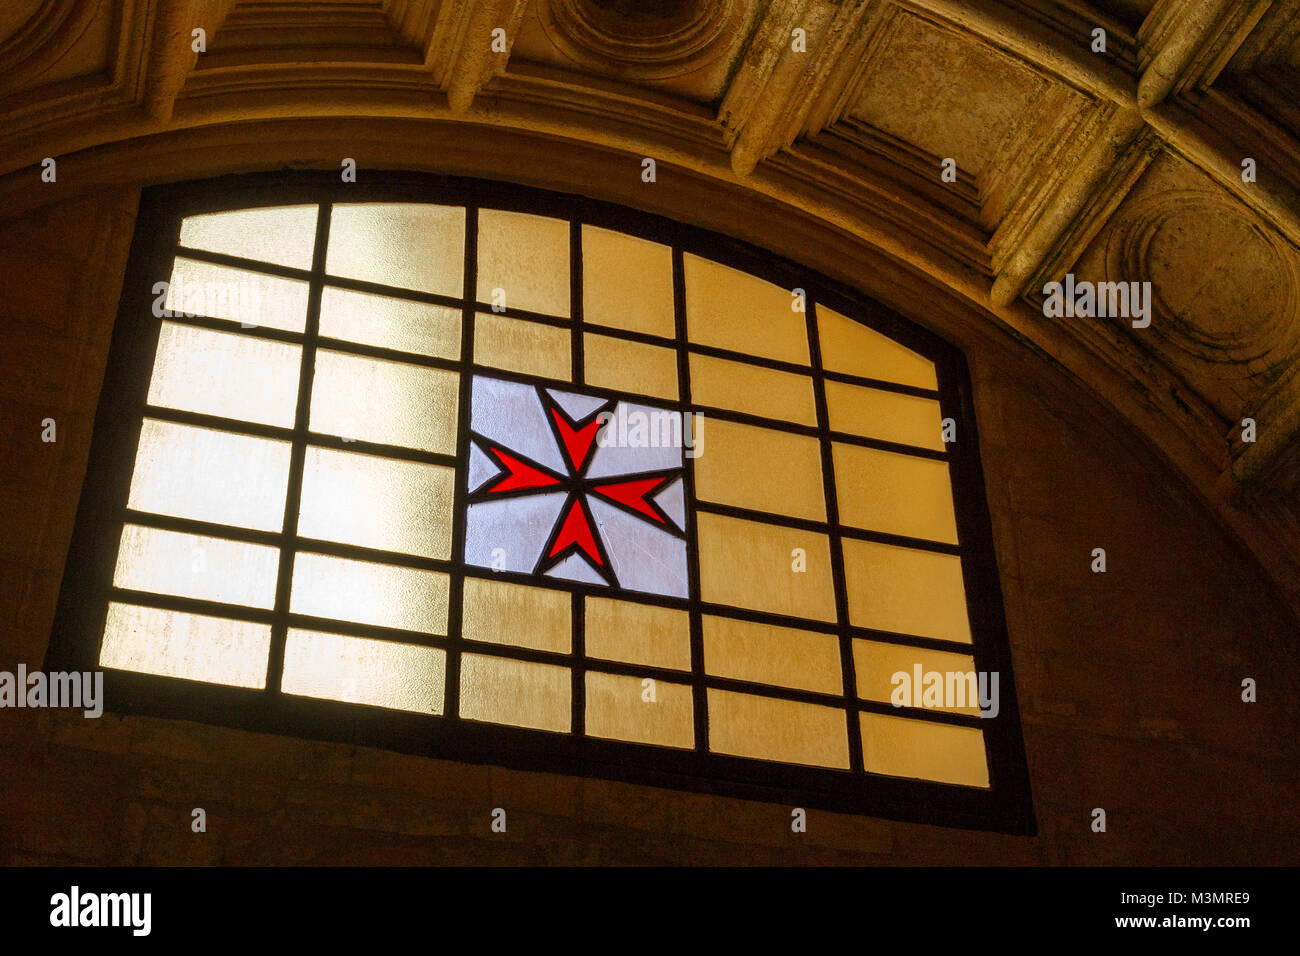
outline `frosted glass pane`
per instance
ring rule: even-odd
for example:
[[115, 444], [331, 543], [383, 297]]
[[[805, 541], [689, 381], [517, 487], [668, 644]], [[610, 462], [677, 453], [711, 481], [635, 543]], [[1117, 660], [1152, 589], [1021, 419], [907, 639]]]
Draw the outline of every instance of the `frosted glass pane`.
[[711, 418], [706, 423], [703, 453], [695, 461], [696, 496], [701, 500], [796, 517], [824, 521], [825, 511], [820, 442], [815, 438]]
[[834, 621], [836, 616], [830, 568], [829, 544], [826, 535], [704, 512], [697, 513], [700, 561], [701, 597], [706, 602], [752, 609], [822, 621]]
[[290, 443], [149, 419], [144, 419], [127, 506], [136, 510], [269, 531], [280, 531], [283, 522], [290, 453]]
[[117, 587], [267, 609], [273, 607], [276, 589], [279, 552], [277, 548], [127, 524], [123, 528], [113, 581]]
[[584, 301], [584, 322], [667, 337], [675, 337], [674, 297], [672, 275], [672, 253], [669, 246], [588, 225], [582, 225], [582, 242]]
[[587, 597], [585, 601], [585, 649], [588, 657], [679, 670], [689, 670], [691, 666], [689, 616], [686, 611], [603, 598]]
[[443, 573], [344, 559], [313, 553], [298, 553], [293, 570], [290, 609], [295, 613], [311, 616], [442, 635], [447, 634], [448, 578]]
[[109, 603], [99, 662], [102, 667], [250, 688], [264, 688], [270, 642], [270, 625], [114, 603]]
[[320, 336], [434, 357], [460, 358], [461, 312], [455, 308], [412, 301], [394, 297], [327, 287], [323, 290], [320, 311]]
[[712, 689], [708, 689], [709, 745], [712, 752], [780, 762], [845, 769], [849, 766], [846, 717], [844, 711], [824, 706]]
[[672, 350], [606, 336], [587, 333], [584, 337], [584, 371], [586, 383], [595, 386], [648, 395], [675, 400], [678, 396], [678, 379], [677, 354]]
[[702, 619], [705, 669], [707, 673], [721, 677], [832, 694], [844, 694], [844, 682], [838, 638], [833, 635], [706, 615]]
[[163, 321], [148, 396], [148, 404], [239, 420], [290, 428], [294, 425], [302, 347], [243, 335], [230, 334]]
[[942, 438], [942, 418], [939, 403], [935, 400], [831, 381], [826, 381], [826, 392], [830, 428], [835, 431], [941, 451], [946, 448]]
[[366, 203], [362, 204], [336, 204], [332, 208], [326, 270], [329, 275], [372, 282], [378, 284], [459, 298], [463, 293], [465, 216], [463, 208], [430, 204]]
[[235, 320], [247, 327], [263, 327], [295, 332], [304, 331], [308, 294], [308, 283], [302, 280], [281, 278], [250, 271], [211, 264], [178, 256], [174, 261], [164, 307], [173, 314]]
[[985, 788], [989, 786], [988, 769], [982, 732], [978, 729], [862, 712], [860, 716], [865, 770], [869, 772]]
[[299, 205], [255, 208], [190, 216], [181, 221], [180, 246], [267, 262], [304, 270], [311, 269], [317, 218], [317, 205]]
[[474, 339], [474, 362], [481, 365], [568, 381], [572, 376], [571, 331], [567, 329], [490, 313], [478, 313], [475, 320]]
[[460, 713], [461, 718], [567, 733], [571, 728], [571, 672], [565, 667], [466, 653], [461, 660]]
[[[913, 706], [976, 715], [980, 712], [977, 679], [973, 656], [873, 641], [854, 640], [853, 647], [857, 694], [860, 698], [892, 704], [895, 691], [905, 688], [909, 693], [900, 699], [903, 706]], [[927, 701], [924, 695], [928, 674], [938, 673], [943, 680], [942, 695]], [[894, 683], [893, 678], [899, 674], [907, 674], [907, 683]], [[917, 680], [917, 667], [921, 676]]]
[[310, 428], [314, 432], [446, 454], [455, 453], [459, 376], [456, 372], [393, 361], [365, 358], [322, 349], [316, 353], [310, 412]]
[[960, 561], [958, 556], [847, 538], [842, 540], [850, 619], [854, 626], [909, 634], [966, 643], [971, 640]]
[[935, 368], [932, 362], [875, 330], [831, 310], [817, 306], [817, 319], [820, 337], [822, 365], [827, 370], [929, 389], [937, 389]]
[[281, 689], [288, 694], [364, 704], [419, 713], [443, 714], [446, 651], [437, 648], [302, 630], [290, 629], [287, 638]]
[[[569, 223], [565, 220], [500, 210], [480, 209], [478, 222], [477, 301], [486, 304], [500, 304], [511, 309], [519, 309], [562, 317], [570, 316]], [[504, 291], [504, 302], [499, 295], [497, 289]]]
[[957, 543], [955, 515], [947, 462], [864, 447], [836, 443], [833, 449], [837, 496], [841, 523], [848, 526], [953, 544]]
[[740, 271], [687, 253], [684, 257], [687, 329], [690, 340], [695, 343], [788, 362], [808, 364], [809, 359], [806, 313], [792, 310], [794, 300], [790, 291]]
[[298, 531], [301, 536], [438, 559], [449, 559], [454, 470], [443, 466], [309, 447], [306, 453]]
[[694, 404], [735, 410], [753, 415], [811, 426], [818, 425], [811, 377], [708, 356], [692, 354], [690, 358], [691, 399]]
[[653, 695], [640, 677], [590, 672], [586, 675], [586, 702], [585, 721], [586, 733], [594, 737], [680, 748], [690, 748], [694, 746], [693, 703], [692, 690], [689, 686], [652, 680]]
[[572, 596], [566, 592], [476, 578], [466, 578], [464, 585], [462, 635], [465, 639], [518, 646], [561, 653], [570, 653], [572, 638], [571, 609]]

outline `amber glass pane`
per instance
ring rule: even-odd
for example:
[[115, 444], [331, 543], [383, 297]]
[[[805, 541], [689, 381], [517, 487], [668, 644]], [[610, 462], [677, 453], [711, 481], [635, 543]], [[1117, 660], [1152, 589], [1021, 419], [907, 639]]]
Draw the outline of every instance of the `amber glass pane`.
[[955, 516], [947, 462], [870, 448], [836, 443], [833, 448], [837, 495], [841, 522], [848, 526], [953, 544], [957, 543]]
[[960, 560], [957, 556], [847, 538], [842, 539], [850, 618], [854, 626], [918, 635], [965, 643], [971, 642]]
[[491, 313], [479, 313], [475, 318], [474, 339], [474, 362], [478, 364], [556, 379], [570, 380], [572, 375], [571, 330]]
[[456, 372], [404, 363], [353, 356], [322, 349], [316, 355], [310, 413], [310, 428], [314, 432], [447, 454], [455, 452], [459, 377]]
[[678, 396], [678, 370], [675, 350], [589, 333], [584, 336], [584, 372], [586, 384], [675, 400]]
[[250, 327], [264, 327], [296, 332], [304, 331], [309, 284], [302, 280], [280, 278], [255, 272], [215, 265], [179, 256], [175, 259], [164, 307], [172, 313], [233, 320]]
[[697, 517], [700, 561], [701, 594], [703, 601], [824, 621], [835, 621], [834, 593], [831, 580], [829, 543], [825, 535], [709, 513], [699, 513]]
[[371, 705], [420, 713], [442, 714], [443, 710], [446, 651], [436, 648], [296, 629], [289, 629], [287, 638], [281, 690], [288, 694]]
[[675, 336], [675, 327], [671, 248], [661, 244], [584, 224], [582, 231], [584, 305], [583, 320], [591, 324], [615, 327], [670, 338]]
[[806, 313], [793, 311], [791, 291], [718, 263], [687, 254], [684, 258], [687, 328], [689, 338], [695, 343], [805, 365], [809, 361]]
[[268, 609], [274, 604], [279, 555], [277, 548], [127, 524], [121, 536], [113, 582], [116, 587]]
[[[922, 697], [927, 674], [938, 673], [943, 677], [945, 696], [950, 688], [954, 693], [939, 700], [932, 708], [957, 713], [976, 714], [980, 712], [977, 686], [971, 684], [965, 674], [977, 678], [973, 656], [871, 641], [855, 640], [853, 646], [858, 697], [885, 703], [892, 703], [894, 691], [905, 685], [893, 682], [895, 675], [907, 674], [910, 703], [904, 698], [903, 706], [929, 706]], [[921, 668], [921, 682], [915, 679], [917, 666]], [[957, 706], [960, 699], [966, 702], [964, 706]], [[955, 692], [964, 695], [958, 699]]]
[[817, 319], [820, 335], [822, 365], [827, 370], [929, 389], [938, 388], [934, 363], [882, 334], [862, 324], [824, 307], [817, 306]]
[[144, 419], [127, 506], [142, 511], [269, 531], [280, 531], [283, 522], [290, 452], [290, 443], [149, 419]]
[[708, 692], [709, 744], [713, 752], [766, 760], [843, 769], [849, 766], [846, 716], [844, 711], [825, 706], [738, 693], [710, 688]]
[[830, 428], [835, 431], [941, 451], [946, 448], [942, 438], [942, 418], [939, 403], [935, 400], [827, 380], [826, 389]]
[[860, 715], [865, 769], [869, 772], [985, 788], [990, 785], [982, 731], [977, 729], [891, 716], [864, 713]]
[[306, 452], [298, 528], [300, 536], [438, 559], [449, 559], [454, 469], [442, 466], [311, 447]]
[[335, 204], [332, 210], [326, 269], [328, 275], [361, 280], [389, 286], [457, 297], [463, 294], [465, 218], [463, 208], [430, 204], [367, 204]]
[[270, 625], [137, 606], [113, 602], [109, 604], [99, 661], [101, 667], [251, 688], [264, 688], [270, 641]]
[[571, 673], [566, 667], [467, 653], [462, 656], [461, 675], [460, 714], [461, 718], [567, 733], [571, 728]]
[[703, 616], [704, 663], [707, 673], [722, 677], [833, 694], [843, 694], [844, 685], [838, 637], [832, 635], [708, 615]]
[[319, 331], [322, 336], [433, 357], [460, 358], [461, 314], [459, 309], [387, 296], [326, 287], [322, 294]]
[[711, 418], [706, 421], [704, 451], [695, 464], [696, 494], [700, 500], [814, 520], [825, 520], [825, 512], [820, 442], [815, 438]]
[[632, 676], [587, 672], [586, 677], [586, 704], [585, 719], [586, 731], [590, 736], [670, 747], [691, 748], [694, 742], [692, 689], [688, 686]]
[[294, 425], [302, 347], [248, 336], [218, 332], [199, 327], [163, 321], [147, 401], [152, 405], [289, 428]]
[[192, 216], [181, 220], [180, 246], [268, 262], [302, 270], [311, 268], [317, 217], [317, 205], [254, 208]]
[[585, 647], [587, 655], [592, 658], [680, 670], [689, 670], [691, 665], [690, 649], [689, 616], [686, 611], [596, 597], [586, 597], [585, 602]]
[[482, 304], [496, 304], [495, 290], [500, 289], [505, 293], [504, 307], [563, 317], [570, 316], [569, 223], [565, 220], [501, 210], [480, 209], [478, 223], [477, 299]]
[[696, 404], [734, 410], [757, 416], [812, 426], [818, 424], [811, 377], [693, 353], [690, 357], [691, 400]]
[[561, 653], [570, 653], [572, 638], [571, 607], [573, 597], [567, 592], [477, 578], [466, 578], [464, 585], [462, 635], [469, 640], [513, 645]]
[[447, 634], [448, 577], [442, 573], [346, 559], [312, 553], [298, 553], [294, 562], [290, 606], [291, 612], [310, 616], [441, 635]]

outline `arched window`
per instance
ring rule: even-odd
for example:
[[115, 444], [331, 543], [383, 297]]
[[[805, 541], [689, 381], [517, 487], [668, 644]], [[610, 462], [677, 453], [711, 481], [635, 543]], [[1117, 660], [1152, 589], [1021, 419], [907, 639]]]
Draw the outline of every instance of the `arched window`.
[[142, 205], [48, 663], [107, 671], [108, 707], [384, 746], [447, 758], [577, 773], [932, 822], [1023, 832], [1032, 828], [1020, 732], [963, 359], [954, 349], [860, 296], [795, 265], [714, 234], [580, 198], [481, 182], [375, 173], [349, 185], [302, 173], [149, 189]]

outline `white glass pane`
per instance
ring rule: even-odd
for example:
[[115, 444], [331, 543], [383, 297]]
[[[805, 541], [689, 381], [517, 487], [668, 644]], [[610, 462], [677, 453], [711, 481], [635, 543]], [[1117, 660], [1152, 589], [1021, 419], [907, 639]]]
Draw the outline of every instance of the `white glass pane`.
[[190, 216], [182, 220], [180, 246], [268, 262], [304, 270], [311, 269], [318, 206], [312, 205], [255, 208]]
[[118, 587], [268, 609], [274, 605], [279, 553], [277, 548], [128, 524], [123, 529], [113, 582]]
[[456, 372], [392, 361], [353, 356], [321, 349], [316, 355], [310, 411], [310, 428], [314, 432], [447, 454], [455, 452], [459, 377]]
[[327, 287], [322, 292], [319, 330], [322, 337], [340, 339], [389, 349], [442, 358], [460, 358], [461, 313], [458, 309], [386, 296]]
[[270, 625], [114, 603], [110, 603], [99, 658], [101, 667], [252, 688], [264, 688], [270, 641]]
[[330, 275], [361, 280], [389, 286], [457, 297], [463, 295], [464, 245], [465, 224], [463, 208], [430, 204], [395, 204], [372, 203], [333, 205], [325, 271]]
[[442, 714], [444, 695], [445, 650], [437, 648], [295, 629], [289, 629], [287, 639], [281, 689], [287, 694], [365, 704], [420, 713]]
[[178, 256], [175, 260], [164, 303], [155, 303], [155, 308], [164, 304], [169, 317], [194, 316], [235, 320], [247, 327], [264, 327], [296, 332], [304, 331], [309, 284], [302, 280], [280, 278], [255, 272], [211, 264]]
[[448, 595], [448, 577], [442, 573], [346, 559], [312, 553], [298, 553], [293, 570], [290, 606], [294, 613], [351, 622], [437, 634], [446, 634]]

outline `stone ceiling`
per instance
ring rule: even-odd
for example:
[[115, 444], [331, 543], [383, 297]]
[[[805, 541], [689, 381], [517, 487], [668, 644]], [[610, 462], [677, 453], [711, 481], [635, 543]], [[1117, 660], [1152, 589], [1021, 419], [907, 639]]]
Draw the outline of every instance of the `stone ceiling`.
[[[183, 169], [132, 160], [131, 142], [200, 146], [203, 131], [270, 120], [434, 120], [460, 130], [520, 130], [658, 161], [820, 218], [962, 301], [970, 316], [1046, 355], [1124, 416], [1252, 546], [1296, 600], [1300, 585], [1300, 531], [1294, 494], [1300, 486], [1300, 253], [1300, 0], [343, 0], [5, 0], [0, 14], [0, 209], [13, 216], [51, 200], [37, 185], [44, 157], [60, 159], [60, 196], [112, 182], [189, 178]], [[1069, 272], [1082, 281], [1151, 281], [1153, 322], [1044, 317], [1043, 286]], [[952, 338], [943, 320], [885, 296], [882, 300]], [[1243, 417], [1257, 419], [1257, 442], [1240, 441]], [[194, 28], [206, 31], [206, 52], [191, 49]], [[1096, 30], [1105, 31], [1106, 52], [1094, 51]], [[229, 171], [214, 160], [189, 167]]]

